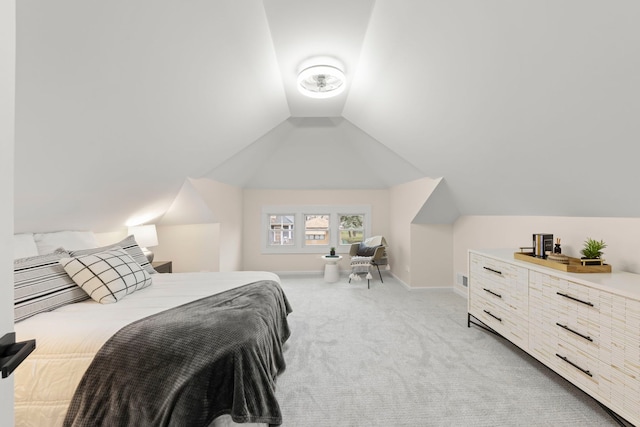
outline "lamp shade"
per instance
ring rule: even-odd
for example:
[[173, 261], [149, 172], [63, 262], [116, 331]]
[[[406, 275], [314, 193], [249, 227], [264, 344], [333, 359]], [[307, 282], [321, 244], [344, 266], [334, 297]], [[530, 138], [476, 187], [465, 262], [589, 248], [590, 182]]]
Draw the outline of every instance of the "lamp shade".
[[140, 247], [150, 247], [158, 245], [158, 241], [155, 223], [150, 225], [145, 225], [133, 226], [128, 228], [128, 233], [133, 236]]

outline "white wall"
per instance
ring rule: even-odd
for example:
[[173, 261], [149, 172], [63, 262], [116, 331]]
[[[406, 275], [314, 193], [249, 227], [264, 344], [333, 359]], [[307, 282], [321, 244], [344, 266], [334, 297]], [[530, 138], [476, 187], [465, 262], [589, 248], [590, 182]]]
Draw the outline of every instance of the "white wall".
[[[13, 331], [13, 266], [11, 261], [13, 257], [13, 186], [14, 180], [13, 176], [15, 103], [15, 56], [16, 30], [15, 19], [16, 13], [14, 0], [0, 1], [0, 149], [2, 153], [0, 157], [0, 200], [4, 200], [0, 207], [0, 290], [5, 296], [0, 299], [0, 336]], [[13, 405], [13, 375], [5, 379], [0, 379], [0, 426], [10, 426], [14, 424]]]
[[[188, 188], [196, 192], [186, 197], [178, 196], [171, 206], [168, 221], [164, 216], [156, 222], [159, 246], [150, 248], [155, 254], [154, 261], [172, 261], [173, 272], [204, 271], [234, 271], [242, 269], [243, 199], [243, 192], [241, 188], [204, 178], [200, 179], [187, 178]], [[99, 245], [106, 245], [118, 242], [127, 235], [127, 227], [118, 230], [96, 234]], [[207, 210], [208, 223], [187, 223], [205, 219], [201, 212], [197, 212], [203, 208]], [[175, 215], [178, 210], [181, 215]]]
[[243, 226], [243, 189], [238, 187], [205, 178], [192, 179], [191, 182], [214, 215], [219, 227], [218, 251], [219, 263], [219, 271], [233, 271], [242, 269], [242, 248]]
[[[323, 271], [324, 263], [319, 254], [261, 254], [261, 208], [265, 205], [370, 205], [372, 213], [371, 235], [378, 235], [389, 236], [389, 190], [268, 190], [244, 189], [244, 214], [243, 259], [245, 270], [294, 271]], [[349, 270], [349, 262], [348, 257], [344, 257], [339, 268], [344, 271]], [[394, 255], [390, 251], [389, 255], [392, 263]]]
[[[412, 222], [439, 182], [428, 177], [392, 187], [390, 191], [390, 234], [388, 239], [389, 251], [393, 256], [392, 263], [392, 273], [411, 287], [450, 286], [450, 282], [442, 283], [438, 280], [451, 270], [451, 259], [445, 247], [450, 245], [442, 235], [443, 228], [435, 226], [414, 226]], [[444, 250], [443, 254], [434, 255], [434, 250], [438, 246]]]
[[157, 226], [159, 246], [150, 248], [154, 253], [154, 261], [172, 261], [173, 272], [206, 271], [220, 271], [220, 224], [196, 224], [192, 225], [164, 226]]
[[411, 240], [410, 244], [411, 250], [411, 279], [410, 286], [418, 288], [429, 287], [451, 287], [453, 283], [451, 279], [451, 270], [453, 266], [453, 224], [410, 224]]
[[[561, 239], [562, 254], [580, 258], [580, 250], [585, 239], [590, 238], [605, 241], [608, 246], [604, 251], [604, 257], [614, 270], [628, 271], [640, 273], [640, 218], [607, 218], [524, 216], [463, 216], [454, 225], [453, 236], [454, 258], [454, 276], [458, 271], [467, 275], [467, 249], [500, 248], [518, 248], [522, 246], [531, 246], [532, 233], [549, 233]], [[457, 287], [456, 289], [467, 291]]]
[[[196, 224], [174, 225], [168, 226], [157, 224], [158, 246], [149, 248], [154, 254], [154, 261], [172, 261], [173, 272], [204, 271], [220, 271], [220, 223], [212, 224]], [[127, 226], [118, 231], [99, 233], [95, 233], [98, 246], [104, 246], [114, 244], [127, 237]]]
[[105, 232], [98, 233], [94, 232], [98, 246], [103, 246], [110, 245], [116, 243], [128, 236], [128, 227], [122, 227], [119, 231]]

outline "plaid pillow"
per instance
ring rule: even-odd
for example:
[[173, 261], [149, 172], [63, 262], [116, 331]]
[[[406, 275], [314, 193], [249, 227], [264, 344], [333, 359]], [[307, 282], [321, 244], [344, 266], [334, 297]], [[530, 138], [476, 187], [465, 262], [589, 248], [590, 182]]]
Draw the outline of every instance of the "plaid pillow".
[[77, 285], [85, 291], [91, 298], [100, 303], [115, 303], [131, 293], [148, 286], [152, 283], [151, 277], [124, 249], [116, 247], [110, 250], [78, 257], [63, 258], [58, 261]]
[[39, 313], [50, 311], [65, 305], [85, 300], [89, 298], [67, 274], [58, 261], [70, 255], [67, 251], [59, 250], [53, 253], [39, 256], [18, 259], [14, 261], [14, 316], [16, 322], [20, 321]]
[[141, 266], [149, 273], [152, 274], [156, 273], [151, 264], [138, 245], [133, 235], [130, 235], [118, 243], [98, 248], [79, 250], [73, 250], [69, 251], [72, 257], [76, 257], [101, 252], [115, 248], [123, 249]]

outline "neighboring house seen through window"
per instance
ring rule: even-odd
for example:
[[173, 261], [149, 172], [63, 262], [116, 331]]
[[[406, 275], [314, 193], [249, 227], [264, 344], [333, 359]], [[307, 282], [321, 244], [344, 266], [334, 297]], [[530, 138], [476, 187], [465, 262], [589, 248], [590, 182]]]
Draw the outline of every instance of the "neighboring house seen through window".
[[305, 217], [305, 245], [321, 245], [328, 246], [330, 242], [330, 215], [311, 215], [307, 214]]
[[294, 245], [294, 233], [295, 215], [270, 215], [269, 218], [270, 229], [269, 236], [269, 245]]

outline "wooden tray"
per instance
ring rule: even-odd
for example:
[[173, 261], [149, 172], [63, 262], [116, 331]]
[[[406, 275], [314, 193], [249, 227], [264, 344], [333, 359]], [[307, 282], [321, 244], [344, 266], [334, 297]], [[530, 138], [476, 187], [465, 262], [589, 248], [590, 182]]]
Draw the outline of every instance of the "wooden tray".
[[582, 265], [580, 259], [569, 257], [569, 264], [563, 264], [535, 257], [527, 253], [515, 252], [514, 257], [515, 259], [528, 262], [566, 272], [579, 273], [610, 273], [612, 270], [611, 265], [606, 264], [600, 265]]

